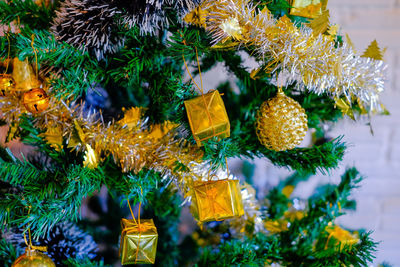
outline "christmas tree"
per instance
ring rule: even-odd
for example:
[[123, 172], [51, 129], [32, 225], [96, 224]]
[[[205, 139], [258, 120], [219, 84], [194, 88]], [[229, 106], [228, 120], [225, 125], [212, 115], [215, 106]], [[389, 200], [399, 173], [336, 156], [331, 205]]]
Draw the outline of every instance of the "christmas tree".
[[[13, 0], [0, 2], [0, 23], [4, 29], [0, 39], [0, 120], [6, 129], [4, 142], [0, 148], [0, 235], [0, 264], [6, 266], [103, 266], [150, 263], [161, 266], [365, 266], [373, 261], [376, 244], [370, 237], [370, 232], [342, 228], [335, 219], [356, 207], [350, 194], [363, 178], [354, 167], [347, 169], [338, 184], [329, 184], [320, 188], [308, 199], [293, 197], [292, 193], [298, 184], [318, 173], [328, 175], [342, 160], [347, 147], [340, 137], [328, 138], [326, 126], [347, 117], [354, 119], [387, 113], [379, 98], [385, 81], [383, 53], [375, 40], [363, 55], [357, 54], [350, 39], [340, 36], [337, 25], [330, 24], [326, 1], [246, 0], [156, 0], [130, 1], [76, 0], [54, 1]], [[254, 186], [253, 169], [251, 161], [256, 157], [292, 171], [292, 175], [283, 180], [262, 198], [257, 198], [257, 192], [266, 190]], [[234, 84], [226, 81], [213, 88], [208, 88], [205, 74], [221, 63], [235, 80]], [[242, 158], [244, 182], [230, 172], [231, 159]], [[300, 147], [308, 130], [313, 135], [310, 145]], [[16, 143], [24, 154], [9, 148]]]

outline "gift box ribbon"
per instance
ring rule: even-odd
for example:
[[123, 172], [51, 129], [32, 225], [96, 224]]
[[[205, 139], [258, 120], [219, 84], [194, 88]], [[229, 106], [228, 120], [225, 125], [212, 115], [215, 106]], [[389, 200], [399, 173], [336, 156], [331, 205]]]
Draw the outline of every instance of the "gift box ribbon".
[[[182, 54], [183, 61], [187, 71], [191, 79], [196, 86], [200, 91], [206, 113], [208, 117], [210, 124], [212, 127], [213, 132], [213, 136], [215, 136], [216, 135], [215, 128], [211, 115], [209, 111], [209, 104], [210, 106], [212, 102], [212, 98], [211, 98], [208, 106], [204, 95], [203, 83], [200, 66], [198, 54], [197, 47], [195, 47], [196, 56], [199, 74], [200, 79], [201, 83], [201, 86], [198, 85], [193, 78], [190, 72], [188, 67], [183, 53]], [[191, 116], [188, 116], [188, 118], [190, 122], [190, 124], [192, 124], [191, 120]], [[184, 40], [183, 42], [185, 46], [186, 45], [186, 41]], [[209, 138], [205, 138], [202, 140], [198, 140], [201, 141], [202, 141]]]
[[[133, 220], [133, 222], [130, 220], [126, 219], [122, 219], [124, 227], [121, 234], [121, 243], [122, 245], [124, 235], [134, 232], [134, 233], [138, 232], [139, 234], [138, 243], [136, 248], [135, 259], [135, 264], [137, 263], [140, 247], [141, 233], [152, 229], [156, 230], [156, 227], [152, 224], [148, 222], [140, 223], [140, 218], [141, 202], [139, 202], [138, 216], [138, 220], [136, 220], [132, 209], [128, 199], [128, 206], [132, 216]], [[145, 257], [147, 257], [146, 254]]]

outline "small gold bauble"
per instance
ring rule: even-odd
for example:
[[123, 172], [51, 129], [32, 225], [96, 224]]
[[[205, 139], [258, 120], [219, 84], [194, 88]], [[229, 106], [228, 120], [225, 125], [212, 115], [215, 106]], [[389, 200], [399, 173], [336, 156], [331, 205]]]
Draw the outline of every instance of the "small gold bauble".
[[282, 90], [279, 90], [278, 94], [273, 98], [263, 103], [258, 111], [256, 123], [256, 132], [260, 142], [269, 149], [276, 151], [283, 151], [295, 148], [295, 147], [301, 143], [305, 136], [308, 128], [307, 121], [307, 116], [304, 109], [300, 105], [299, 103], [284, 94]]
[[55, 263], [51, 260], [51, 258], [44, 254], [36, 250], [30, 248], [26, 248], [25, 253], [20, 256], [16, 260], [13, 264], [12, 267], [56, 267]]
[[10, 92], [14, 91], [16, 85], [14, 80], [12, 76], [8, 74], [0, 74], [0, 95], [2, 96], [6, 96], [10, 94]]
[[25, 107], [29, 112], [34, 113], [38, 113], [43, 111], [46, 110], [49, 104], [49, 98], [44, 90], [40, 88], [34, 88], [24, 93], [23, 98], [23, 103]]

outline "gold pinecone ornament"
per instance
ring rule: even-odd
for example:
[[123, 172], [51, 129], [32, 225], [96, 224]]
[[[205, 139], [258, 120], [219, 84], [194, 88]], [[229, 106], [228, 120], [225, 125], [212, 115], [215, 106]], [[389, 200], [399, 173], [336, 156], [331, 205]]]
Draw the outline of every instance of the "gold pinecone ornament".
[[277, 95], [271, 99], [263, 103], [258, 111], [256, 123], [256, 131], [259, 141], [270, 150], [279, 151], [283, 151], [295, 148], [295, 147], [301, 143], [305, 136], [308, 128], [307, 121], [307, 116], [304, 109], [300, 105], [299, 103], [284, 94], [280, 87]]

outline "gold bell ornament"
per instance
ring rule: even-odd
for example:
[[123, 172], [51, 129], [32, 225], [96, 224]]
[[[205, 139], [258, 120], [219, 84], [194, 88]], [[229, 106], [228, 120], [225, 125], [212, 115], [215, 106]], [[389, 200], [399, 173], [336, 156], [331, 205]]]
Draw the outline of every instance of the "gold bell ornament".
[[29, 246], [25, 249], [25, 253], [18, 257], [14, 263], [13, 263], [12, 267], [56, 267], [55, 263], [51, 260], [51, 258], [44, 254]]
[[22, 100], [23, 104], [28, 111], [32, 113], [38, 113], [42, 112], [47, 109], [47, 108], [49, 104], [49, 98], [44, 90], [40, 88], [35, 88], [28, 91], [23, 94], [23, 98]]
[[293, 99], [285, 95], [281, 87], [279, 87], [279, 90], [276, 96], [262, 104], [258, 112], [256, 122], [256, 133], [260, 142], [266, 147], [271, 150], [278, 151], [283, 151], [292, 149], [301, 143], [305, 136], [308, 129], [307, 116], [304, 109], [300, 105], [300, 104]]
[[18, 257], [13, 264], [12, 267], [56, 267], [55, 263], [51, 260], [51, 258], [44, 254], [39, 251], [47, 251], [47, 247], [45, 246], [36, 246], [32, 244], [30, 227], [29, 229], [28, 227], [29, 240], [29, 244], [24, 231], [24, 239], [27, 246], [26, 250], [25, 248], [25, 253]]
[[13, 79], [12, 75], [8, 74], [0, 74], [0, 95], [2, 96], [6, 96], [11, 95], [9, 94], [15, 90], [15, 88], [16, 84], [14, 79]]

